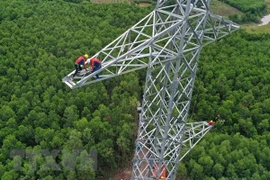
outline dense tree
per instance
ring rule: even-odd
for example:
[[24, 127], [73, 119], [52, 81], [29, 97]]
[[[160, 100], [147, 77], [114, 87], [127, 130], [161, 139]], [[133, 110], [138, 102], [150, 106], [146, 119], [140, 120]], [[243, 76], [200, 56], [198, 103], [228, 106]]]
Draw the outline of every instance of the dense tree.
[[[125, 4], [94, 4], [87, 1], [41, 1], [12, 0], [8, 1], [0, 1], [0, 7], [5, 7], [0, 10], [0, 57], [1, 63], [0, 72], [1, 92], [0, 111], [0, 139], [2, 146], [0, 150], [0, 179], [98, 179], [102, 177], [109, 180], [107, 170], [119, 167], [131, 158], [134, 146], [134, 140], [136, 132], [137, 116], [136, 108], [141, 96], [144, 83], [145, 71], [140, 71], [78, 89], [72, 91], [61, 82], [62, 77], [72, 70], [74, 59], [84, 53], [94, 54], [147, 14], [151, 9]], [[191, 106], [190, 119], [194, 121], [208, 120], [213, 119], [217, 122], [210, 135], [206, 136], [184, 160], [180, 166], [178, 173], [181, 177], [187, 177], [193, 179], [239, 179], [249, 177], [256, 179], [269, 179], [270, 159], [270, 135], [269, 106], [270, 78], [268, 60], [270, 54], [268, 49], [270, 34], [251, 35], [241, 31], [204, 48], [202, 52]], [[98, 170], [96, 174], [91, 167], [92, 160], [87, 154], [91, 149], [96, 150], [98, 157]], [[23, 150], [22, 156], [14, 156], [10, 153], [16, 150]], [[59, 154], [52, 154], [56, 150], [60, 150]], [[74, 148], [81, 151], [80, 153], [74, 152]], [[22, 168], [18, 172], [14, 167]], [[89, 159], [82, 164], [84, 158]], [[224, 124], [218, 121], [224, 119]], [[259, 2], [248, 6], [258, 5]]]
[[[32, 1], [23, 1], [13, 0], [8, 2], [0, 1], [0, 7], [5, 7], [0, 13], [0, 33], [1, 37], [0, 44], [0, 57], [2, 64], [0, 68], [1, 94], [1, 113], [0, 117], [1, 125], [0, 139], [4, 149], [1, 148], [1, 160], [2, 164], [0, 174], [3, 179], [16, 179], [20, 177], [28, 179], [34, 178], [53, 179], [90, 179], [85, 176], [95, 179], [92, 171], [79, 171], [61, 173], [57, 171], [46, 170], [46, 161], [53, 163], [53, 159], [41, 156], [36, 169], [31, 169], [32, 165], [28, 158], [23, 158], [22, 171], [14, 172], [11, 166], [8, 166], [9, 158], [9, 151], [13, 149], [40, 148], [50, 151], [54, 149], [68, 149], [79, 148], [88, 150], [93, 149], [99, 149], [98, 155], [101, 163], [98, 168], [100, 171], [109, 164], [116, 168], [118, 160], [114, 160], [114, 156], [121, 157], [121, 154], [126, 154], [125, 158], [129, 158], [132, 145], [134, 122], [134, 108], [137, 95], [141, 89], [134, 89], [128, 94], [124, 94], [119, 98], [111, 93], [115, 85], [125, 86], [124, 91], [133, 86], [138, 81], [128, 81], [121, 84], [121, 79], [115, 81], [114, 86], [108, 87], [109, 82], [104, 83], [96, 83], [91, 86], [72, 91], [62, 84], [61, 79], [65, 74], [73, 69], [73, 62], [75, 58], [84, 53], [94, 54], [145, 15], [151, 9], [138, 7], [126, 4], [93, 4], [88, 1]], [[111, 101], [111, 96], [119, 100], [114, 107]], [[59, 153], [59, 159], [65, 154]], [[121, 146], [121, 151], [117, 152]]]
[[[269, 134], [269, 127], [268, 108], [263, 108], [264, 104], [268, 102], [269, 95], [264, 92], [262, 88], [268, 89], [268, 85], [264, 83], [268, 70], [264, 68], [268, 66], [267, 59], [268, 53], [264, 46], [269, 46], [269, 35], [259, 36], [251, 36], [241, 31], [232, 36], [224, 39], [219, 42], [204, 48], [202, 52], [201, 62], [199, 68], [197, 81], [195, 84], [195, 91], [193, 101], [194, 105], [191, 109], [192, 118], [199, 120], [204, 120], [215, 119], [218, 125], [212, 130], [211, 135], [206, 137], [191, 153], [191, 154], [184, 163], [188, 170], [191, 166], [190, 161], [194, 158], [199, 164], [204, 163], [203, 159], [209, 155], [214, 162], [210, 175], [204, 168], [205, 179], [212, 177], [216, 179], [223, 177], [238, 179], [250, 177], [258, 177], [263, 180], [265, 174], [269, 168], [263, 163], [262, 152], [266, 147], [267, 142], [263, 134]], [[188, 177], [193, 176], [192, 172], [188, 171]], [[224, 42], [226, 48], [220, 47]], [[225, 121], [222, 125], [217, 122]], [[201, 155], [197, 156], [199, 150]], [[240, 47], [240, 49], [235, 49], [235, 47]]]

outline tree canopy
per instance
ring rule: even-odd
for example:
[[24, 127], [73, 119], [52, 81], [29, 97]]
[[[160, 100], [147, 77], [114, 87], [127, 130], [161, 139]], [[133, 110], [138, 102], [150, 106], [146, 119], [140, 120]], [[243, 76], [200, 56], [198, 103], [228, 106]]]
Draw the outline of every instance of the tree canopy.
[[[134, 5], [124, 4], [94, 4], [84, 0], [79, 1], [3, 0], [0, 4], [0, 81], [1, 85], [0, 92], [0, 140], [1, 144], [0, 153], [0, 179], [111, 179], [110, 172], [120, 167], [131, 159], [133, 155], [138, 117], [136, 107], [143, 91], [144, 72], [132, 73], [71, 91], [61, 80], [67, 73], [73, 70], [74, 60], [79, 56], [86, 53], [94, 54], [151, 11], [151, 8], [140, 8]], [[269, 106], [270, 100], [269, 93], [270, 89], [269, 82], [269, 34], [249, 34], [242, 30], [206, 47], [202, 50], [189, 117], [190, 121], [207, 121], [211, 119], [216, 120], [216, 126], [195, 148], [180, 164], [177, 178], [187, 177], [193, 179], [270, 179], [270, 137]], [[91, 149], [96, 152], [98, 161], [96, 171], [94, 167], [95, 158], [91, 156]]]
[[213, 129], [195, 148], [184, 160], [182, 165], [184, 172], [179, 168], [179, 176], [186, 176], [195, 179], [227, 179], [269, 179], [269, 158], [264, 155], [269, 153], [270, 138], [269, 127], [270, 120], [268, 102], [270, 97], [268, 92], [270, 89], [269, 83], [268, 68], [269, 51], [268, 51], [270, 35], [266, 34], [250, 35], [242, 30], [206, 47], [202, 51], [197, 76], [191, 108], [190, 117], [192, 121], [208, 121], [212, 119], [216, 121], [216, 125]]
[[[86, 53], [91, 54], [95, 53], [151, 11], [149, 8], [140, 8], [134, 5], [122, 4], [94, 4], [87, 1], [29, 1], [13, 0], [0, 2], [0, 55], [1, 63], [0, 72], [1, 90], [0, 113], [1, 128], [0, 139], [2, 146], [0, 150], [1, 165], [0, 175], [1, 179], [96, 179], [103, 176], [107, 179], [108, 174], [104, 170], [108, 171], [116, 169], [124, 162], [128, 161], [133, 153], [136, 120], [136, 108], [139, 95], [142, 90], [139, 85], [139, 77], [134, 73], [114, 79], [109, 82], [99, 83], [80, 89], [72, 90], [62, 83], [61, 79], [74, 68], [74, 60], [79, 56]], [[91, 150], [96, 150], [98, 158], [98, 165], [97, 170], [79, 168], [84, 165], [81, 159]], [[14, 165], [19, 161], [20, 171], [14, 171]], [[61, 150], [54, 157], [51, 153], [57, 149]], [[30, 153], [35, 154], [30, 158], [37, 159], [33, 162], [28, 158]], [[82, 150], [77, 154], [72, 151], [75, 149]], [[43, 150], [49, 151], [49, 155], [44, 154]], [[47, 164], [54, 164], [50, 169]], [[69, 157], [74, 161], [68, 161]]]

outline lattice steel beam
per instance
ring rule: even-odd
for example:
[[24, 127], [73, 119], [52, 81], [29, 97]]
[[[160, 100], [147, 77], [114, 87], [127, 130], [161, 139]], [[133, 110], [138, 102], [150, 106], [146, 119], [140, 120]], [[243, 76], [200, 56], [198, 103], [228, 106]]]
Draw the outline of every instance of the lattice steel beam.
[[[187, 120], [198, 63], [200, 52], [203, 47], [231, 33], [240, 28], [238, 25], [219, 16], [210, 13], [209, 8], [210, 0], [176, 0], [174, 4], [170, 5], [164, 0], [157, 3], [156, 9], [96, 54], [94, 56], [102, 60], [102, 68], [94, 73], [82, 72], [82, 75], [73, 80], [69, 78], [74, 72], [67, 75], [63, 80], [71, 89], [76, 88], [134, 71], [147, 67], [144, 95], [143, 97], [136, 146], [142, 147], [136, 151], [133, 161], [132, 179], [157, 179], [161, 178], [163, 171], [166, 171], [166, 179], [175, 179], [176, 175], [176, 170], [181, 159], [181, 151], [183, 147], [186, 128]], [[99, 79], [94, 78], [97, 73], [101, 74]]]
[[[209, 13], [208, 6], [205, 7], [200, 4], [202, 0], [193, 5], [190, 1], [176, 1], [181, 4], [172, 5], [163, 7], [157, 6], [155, 10], [129, 29], [124, 33], [97, 53], [92, 57], [99, 57], [102, 61], [102, 68], [94, 73], [90, 74], [89, 71], [81, 72], [81, 76], [77, 77], [72, 80], [69, 78], [74, 72], [74, 70], [61, 80], [68, 85], [72, 89], [80, 87], [137, 70], [157, 65], [161, 65], [169, 61], [172, 61], [179, 56], [179, 48], [183, 48], [181, 53], [188, 54], [195, 50], [199, 51], [201, 47], [210, 43], [238, 29], [239, 26], [218, 16]], [[179, 32], [186, 27], [184, 39], [180, 40], [183, 32]], [[101, 73], [101, 79], [96, 79], [94, 78], [97, 73]], [[87, 62], [89, 64], [89, 58]]]

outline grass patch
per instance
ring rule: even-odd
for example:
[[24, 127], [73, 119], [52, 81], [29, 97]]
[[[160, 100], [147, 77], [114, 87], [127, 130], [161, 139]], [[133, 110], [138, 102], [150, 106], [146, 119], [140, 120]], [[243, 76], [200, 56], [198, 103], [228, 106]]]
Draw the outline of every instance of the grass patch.
[[269, 33], [270, 31], [270, 24], [266, 24], [268, 25], [258, 26], [246, 26], [244, 27], [247, 32], [250, 33], [254, 34]]
[[139, 6], [142, 7], [147, 7], [151, 5], [150, 3], [140, 3]]
[[269, 14], [270, 10], [270, 0], [265, 0], [267, 7], [267, 11]]
[[[238, 15], [242, 15], [243, 13], [237, 9], [227, 4], [217, 0], [212, 0], [210, 6], [210, 11], [214, 14], [221, 15], [219, 16], [227, 17], [231, 15], [237, 14]], [[270, 3], [270, 0], [269, 1]]]

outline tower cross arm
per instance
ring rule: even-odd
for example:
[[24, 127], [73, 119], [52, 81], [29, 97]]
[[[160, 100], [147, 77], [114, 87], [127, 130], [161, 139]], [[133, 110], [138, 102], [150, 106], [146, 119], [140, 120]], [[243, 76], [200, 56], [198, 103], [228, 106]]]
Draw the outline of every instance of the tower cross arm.
[[231, 21], [227, 20], [220, 16], [210, 13], [208, 16], [206, 24], [204, 29], [203, 38], [203, 46], [205, 46], [228, 35], [229, 34], [241, 28], [240, 27], [238, 24], [237, 24]]
[[200, 121], [202, 122], [198, 122], [188, 123], [186, 125], [186, 129], [183, 135], [184, 135], [184, 139], [182, 142], [182, 149], [179, 161], [180, 161], [192, 150], [207, 133], [209, 131], [214, 127], [210, 124], [204, 121]]

